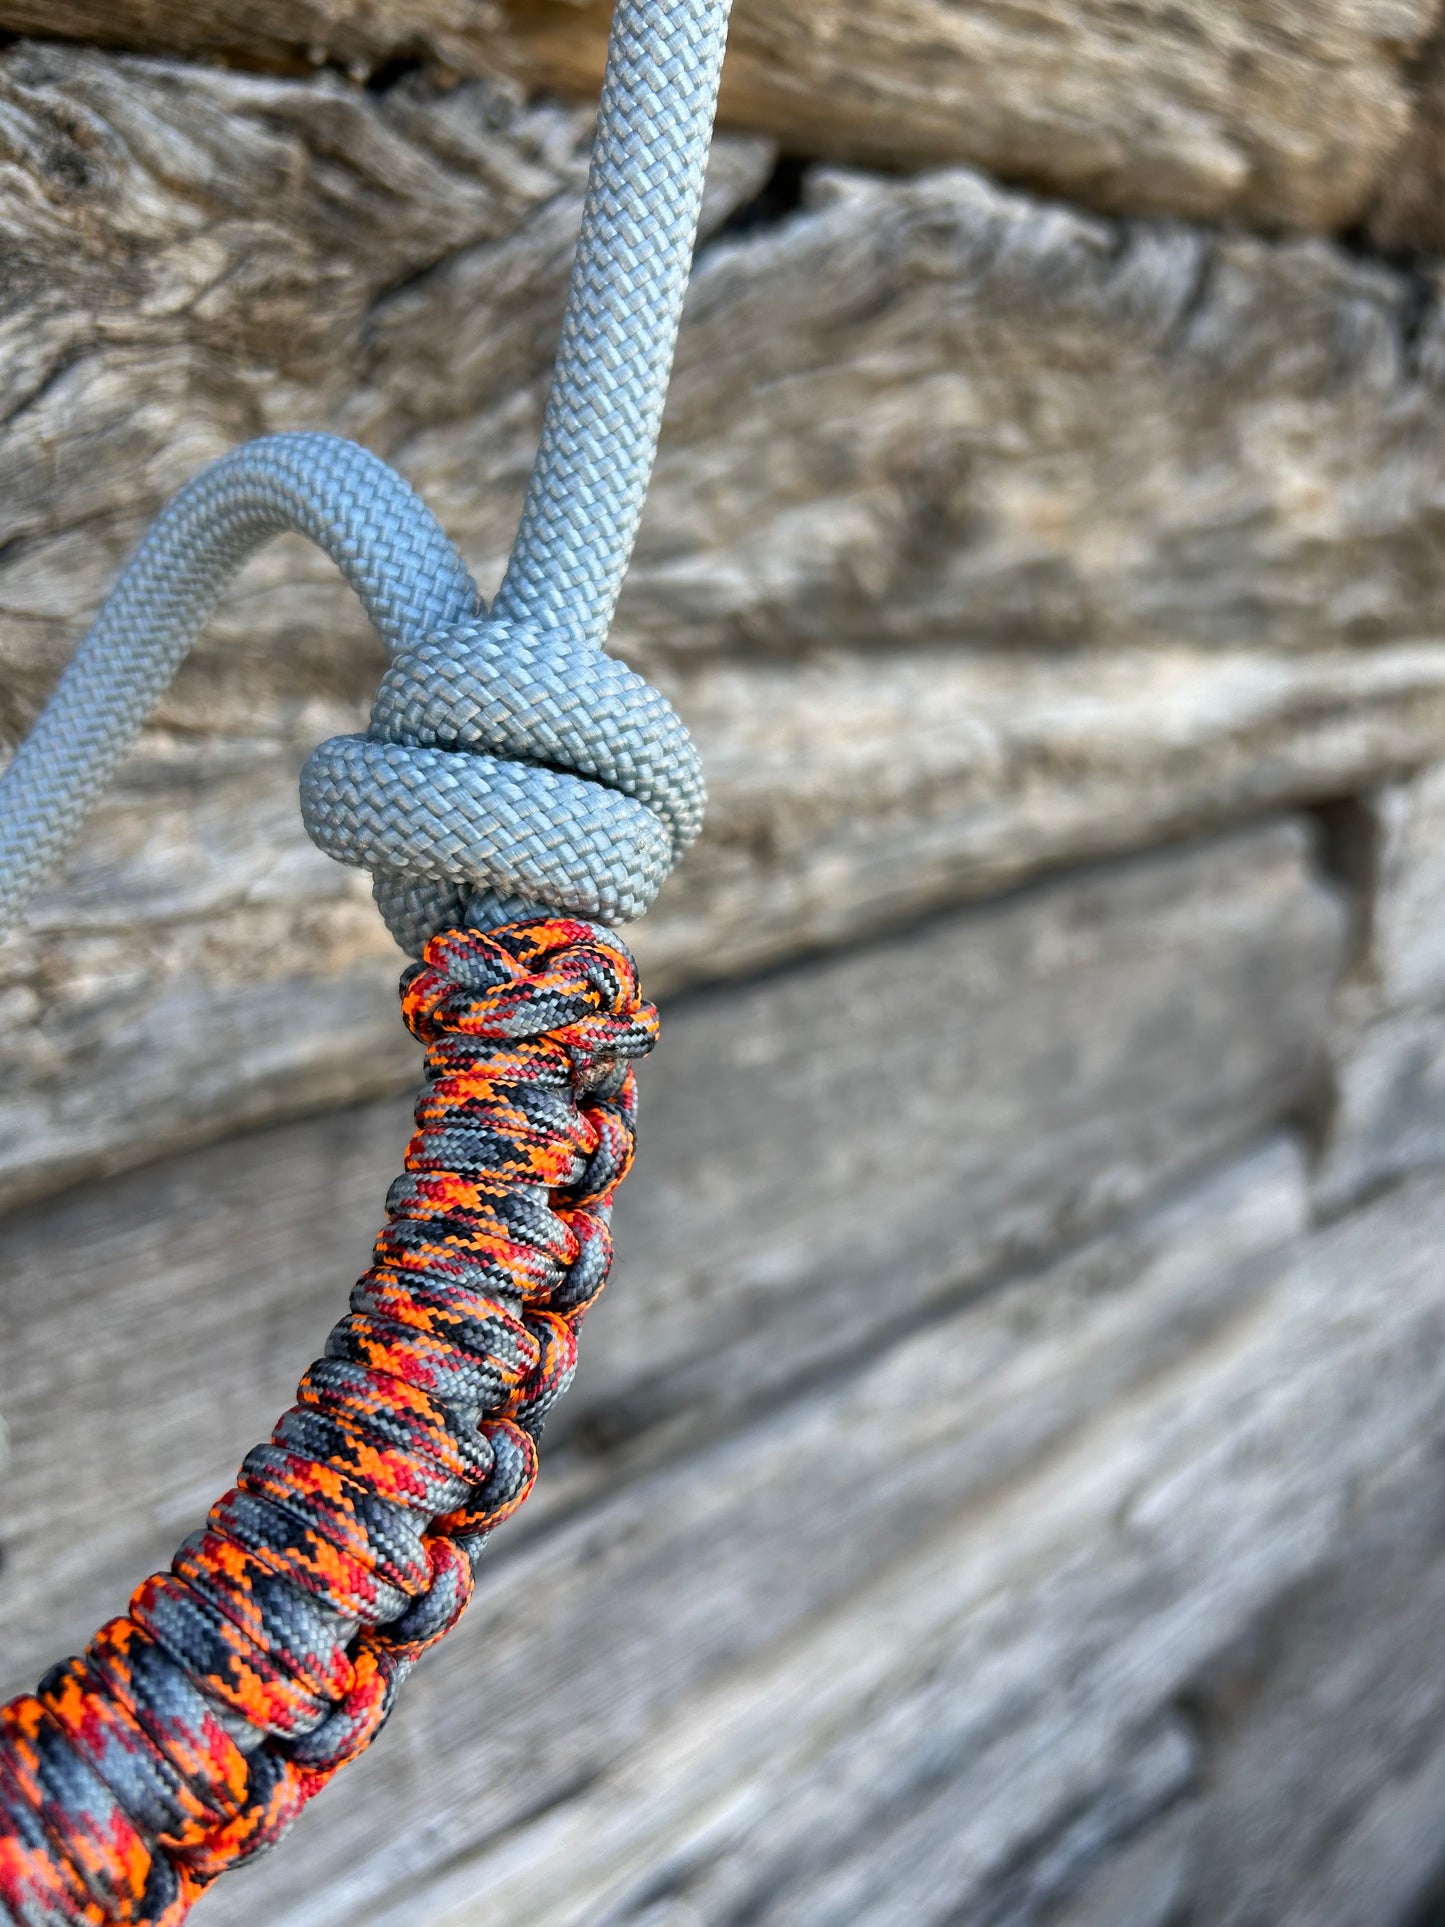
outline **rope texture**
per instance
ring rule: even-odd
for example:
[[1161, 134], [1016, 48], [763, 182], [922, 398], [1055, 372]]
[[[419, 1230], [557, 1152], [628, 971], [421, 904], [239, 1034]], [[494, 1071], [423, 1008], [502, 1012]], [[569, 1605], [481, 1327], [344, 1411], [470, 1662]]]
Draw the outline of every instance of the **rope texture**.
[[230, 580], [267, 538], [289, 530], [307, 536], [335, 561], [393, 652], [429, 628], [472, 620], [480, 607], [472, 580], [440, 526], [404, 481], [380, 459], [342, 439], [321, 433], [263, 438], [220, 459], [179, 492], [148, 531], [0, 782], [0, 920], [12, 921], [72, 841], [86, 812], [102, 792]]
[[579, 1324], [608, 1275], [611, 1196], [633, 1157], [634, 1063], [657, 1034], [625, 947], [588, 919], [639, 915], [699, 829], [705, 797], [695, 748], [663, 697], [602, 650], [650, 475], [696, 225], [730, 0], [619, 0], [562, 346], [515, 550], [491, 614], [436, 520], [384, 462], [321, 433], [272, 436], [222, 458], [181, 491], [147, 535], [0, 782], [0, 925], [12, 920], [58, 862], [236, 570], [273, 533], [300, 531], [331, 555], [362, 600], [391, 654], [366, 735], [321, 744], [303, 773], [303, 814], [312, 836], [337, 859], [370, 867], [387, 924], [420, 963], [403, 981], [405, 1019], [426, 1048], [427, 1089], [374, 1261], [289, 1411], [165, 1572], [148, 1579], [86, 1649], [0, 1711], [0, 1927], [173, 1927], [216, 1876], [279, 1839], [305, 1801], [375, 1737], [413, 1663], [466, 1607], [481, 1546], [531, 1490], [541, 1423], [572, 1377]]
[[[339, 860], [373, 869], [377, 901], [394, 935], [414, 955], [433, 931], [467, 916], [483, 928], [542, 905], [620, 921], [641, 914], [701, 823], [702, 773], [688, 736], [659, 695], [598, 660], [635, 538], [654, 456], [700, 205], [730, 0], [617, 0], [593, 160], [554, 379], [515, 548], [491, 620], [460, 560], [427, 509], [377, 457], [318, 433], [267, 438], [223, 458], [183, 490], [152, 527], [0, 783], [0, 928], [10, 924], [60, 859], [237, 569], [268, 536], [290, 529], [307, 535], [339, 563], [394, 655], [398, 682], [378, 705], [366, 735], [321, 745], [303, 777], [303, 815], [318, 844]], [[516, 668], [500, 720], [488, 700], [501, 662]], [[431, 666], [444, 657], [450, 672], [419, 702], [398, 694], [408, 679], [425, 692]]]
[[426, 1080], [403, 1176], [393, 1187], [372, 1263], [289, 1410], [165, 1572], [138, 1586], [128, 1612], [0, 1713], [0, 1919], [10, 1927], [175, 1927], [211, 1880], [280, 1839], [306, 1801], [375, 1738], [416, 1658], [454, 1624], [471, 1597], [475, 1564], [488, 1535], [525, 1500], [537, 1473], [536, 1435], [575, 1370], [578, 1328], [608, 1276], [612, 1198], [634, 1155], [635, 1062], [656, 1041], [656, 1012], [640, 1000], [631, 955], [607, 932], [578, 920], [536, 919], [489, 933], [457, 929], [435, 936], [402, 980], [405, 1021], [426, 1048]]

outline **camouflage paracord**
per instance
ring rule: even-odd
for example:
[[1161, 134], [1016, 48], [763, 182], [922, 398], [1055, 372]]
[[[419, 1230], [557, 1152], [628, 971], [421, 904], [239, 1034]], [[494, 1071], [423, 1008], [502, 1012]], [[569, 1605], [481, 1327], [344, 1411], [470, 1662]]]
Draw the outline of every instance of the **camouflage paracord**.
[[368, 1270], [287, 1413], [165, 1572], [138, 1586], [128, 1612], [0, 1713], [0, 1897], [14, 1922], [172, 1925], [218, 1874], [278, 1840], [304, 1803], [374, 1739], [416, 1657], [453, 1626], [471, 1596], [474, 1564], [489, 1533], [525, 1500], [537, 1472], [536, 1435], [575, 1369], [578, 1327], [608, 1276], [610, 1202], [633, 1157], [634, 1063], [656, 1041], [656, 1013], [639, 999], [631, 956], [608, 932], [578, 921], [542, 918], [493, 931], [441, 933], [402, 980], [405, 1021], [426, 1048], [426, 1088], [416, 1108], [416, 1129]]
[[178, 495], [139, 548], [0, 784], [0, 921], [13, 917], [56, 864], [236, 568], [269, 535], [294, 528], [327, 550], [360, 596], [393, 655], [367, 734], [321, 746], [302, 780], [306, 827], [330, 854], [370, 869], [387, 924], [420, 961], [403, 979], [403, 1015], [426, 1050], [426, 1088], [372, 1264], [289, 1410], [165, 1572], [141, 1583], [123, 1616], [0, 1712], [0, 1927], [173, 1927], [216, 1876], [278, 1840], [307, 1799], [374, 1739], [414, 1661], [465, 1609], [481, 1545], [531, 1490], [540, 1424], [572, 1377], [579, 1324], [607, 1278], [611, 1197], [633, 1157], [634, 1061], [653, 1046], [657, 1025], [625, 946], [587, 916], [624, 920], [642, 912], [700, 827], [704, 793], [694, 745], [660, 694], [601, 652], [650, 473], [696, 223], [730, 0], [617, 0], [597, 140], [557, 368], [516, 548], [490, 613], [438, 525], [402, 481], [369, 452], [324, 434], [277, 436], [225, 456]]

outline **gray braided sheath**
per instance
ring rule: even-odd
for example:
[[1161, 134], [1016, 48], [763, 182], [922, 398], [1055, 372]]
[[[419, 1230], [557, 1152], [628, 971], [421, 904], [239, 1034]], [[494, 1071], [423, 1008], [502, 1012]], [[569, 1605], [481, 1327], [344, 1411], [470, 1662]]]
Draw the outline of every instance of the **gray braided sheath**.
[[503, 618], [566, 623], [597, 644], [606, 634], [631, 552], [650, 479], [696, 232], [731, 0], [617, 0], [597, 140], [550, 401], [517, 539], [494, 612]]
[[476, 589], [450, 542], [425, 506], [386, 464], [355, 445], [321, 434], [299, 434], [251, 443], [216, 462], [182, 490], [152, 525], [0, 782], [0, 923], [10, 924], [71, 843], [87, 810], [103, 790], [230, 580], [265, 539], [288, 530], [305, 534], [336, 561], [391, 650], [435, 626], [467, 620], [479, 607]]
[[491, 617], [444, 533], [404, 482], [366, 451], [321, 433], [271, 437], [227, 455], [185, 488], [154, 524], [0, 782], [0, 926], [8, 925], [60, 859], [237, 568], [272, 533], [301, 531], [331, 555], [360, 596], [393, 656], [365, 737], [336, 738], [313, 753], [302, 778], [303, 819], [318, 845], [339, 860], [373, 870], [377, 900], [395, 936], [414, 954], [437, 929], [467, 917], [484, 928], [542, 905], [621, 922], [643, 912], [700, 827], [704, 796], [697, 756], [683, 726], [658, 692], [601, 652], [635, 537], [651, 470], [696, 229], [730, 0], [618, 0], [588, 192], [555, 376], [515, 549]]

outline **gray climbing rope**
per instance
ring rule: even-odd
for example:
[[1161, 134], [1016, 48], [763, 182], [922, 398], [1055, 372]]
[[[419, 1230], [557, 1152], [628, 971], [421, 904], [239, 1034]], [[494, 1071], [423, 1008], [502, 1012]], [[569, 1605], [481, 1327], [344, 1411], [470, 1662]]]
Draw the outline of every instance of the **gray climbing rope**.
[[305, 433], [266, 438], [220, 459], [182, 490], [152, 526], [0, 781], [0, 929], [7, 928], [57, 865], [237, 569], [272, 534], [300, 531], [333, 558], [358, 594], [393, 656], [366, 734], [321, 744], [303, 774], [303, 815], [311, 835], [335, 858], [373, 870], [378, 903], [399, 943], [414, 953], [436, 929], [465, 917], [486, 928], [541, 904], [620, 922], [640, 914], [701, 825], [702, 774], [686, 731], [661, 696], [601, 651], [633, 545], [652, 466], [700, 206], [730, 0], [617, 0], [582, 228], [538, 454], [508, 572], [490, 615], [443, 531], [408, 486], [374, 455], [332, 436]]

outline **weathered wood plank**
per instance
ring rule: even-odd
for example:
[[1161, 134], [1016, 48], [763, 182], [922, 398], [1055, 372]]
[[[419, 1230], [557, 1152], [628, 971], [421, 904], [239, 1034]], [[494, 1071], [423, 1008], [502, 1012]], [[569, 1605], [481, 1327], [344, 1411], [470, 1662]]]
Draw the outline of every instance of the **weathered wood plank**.
[[[656, 511], [638, 559], [624, 629], [628, 647], [675, 654], [688, 647], [935, 643], [1315, 646], [1432, 635], [1435, 519], [1440, 307], [1400, 275], [1318, 243], [1276, 244], [1160, 224], [1111, 224], [1006, 194], [958, 171], [904, 181], [824, 174], [800, 217], [708, 254], [696, 283], [661, 463]], [[706, 596], [697, 548], [714, 556], [713, 596]], [[716, 457], [705, 475], [695, 454], [706, 442]]]
[[1445, 765], [1436, 764], [1410, 780], [1367, 794], [1349, 810], [1341, 827], [1347, 862], [1357, 870], [1366, 916], [1357, 937], [1357, 955], [1341, 988], [1331, 1046], [1333, 1087], [1317, 1181], [1317, 1198], [1332, 1211], [1411, 1171], [1435, 1167], [1445, 1158], [1445, 944], [1440, 913], [1445, 884]]
[[[551, 1431], [547, 1505], [566, 1511], [627, 1465], [649, 1462], [838, 1367], [946, 1299], [1081, 1235], [1292, 1110], [1315, 1072], [1339, 942], [1339, 908], [1310, 874], [1305, 836], [1289, 823], [1213, 845], [1091, 872], [738, 990], [682, 1001], [668, 1013], [666, 1045], [646, 1070], [643, 1159], [618, 1208], [618, 1281], [588, 1326], [588, 1370]], [[6, 1665], [31, 1665], [57, 1636], [84, 1638], [88, 1620], [160, 1558], [275, 1417], [345, 1299], [405, 1144], [405, 1106], [398, 1102], [236, 1142], [16, 1216], [0, 1233], [0, 1403], [15, 1436], [15, 1464], [0, 1491]]]
[[[1431, 754], [1445, 736], [1445, 649], [1429, 647], [1299, 660], [1164, 650], [1126, 659], [905, 655], [707, 672], [680, 692], [709, 770], [710, 829], [655, 911], [633, 934], [649, 988], [659, 993], [869, 934], [897, 920], [1003, 889], [1038, 870], [1188, 832], [1272, 805], [1339, 795]], [[165, 747], [141, 760], [96, 817], [77, 861], [30, 914], [31, 934], [0, 951], [9, 990], [0, 1045], [0, 1196], [12, 1200], [90, 1171], [114, 1169], [275, 1117], [405, 1086], [415, 1055], [396, 1015], [396, 960], [361, 877], [323, 860], [304, 839], [294, 797], [302, 746], [260, 757], [226, 741], [182, 753]]]
[[1264, 1150], [1059, 1265], [969, 1304], [739, 1441], [645, 1481], [495, 1567], [470, 1624], [423, 1671], [384, 1746], [317, 1806], [279, 1858], [207, 1903], [217, 1920], [409, 1923], [686, 1924], [728, 1917], [746, 1894], [759, 1920], [879, 1926], [953, 1918], [1160, 1922], [1192, 1899], [1212, 1918], [1385, 1927], [1401, 1921], [1438, 1860], [1438, 1710], [1428, 1658], [1440, 1639], [1439, 1484], [1413, 1445], [1442, 1422], [1439, 1187], [1422, 1186], [1309, 1243], [1282, 1269], [1272, 1254], [1297, 1244], [1305, 1191], [1297, 1158], [1285, 1145]]
[[567, 1423], [615, 1428], [738, 1408], [841, 1359], [933, 1300], [1073, 1238], [1100, 1211], [1130, 1203], [1294, 1106], [1316, 1077], [1341, 938], [1340, 904], [1311, 873], [1308, 838], [1291, 822], [1079, 875], [679, 1007], [673, 1012], [670, 1067], [656, 1080], [643, 1130], [650, 1175], [618, 1202], [625, 1284], [588, 1329], [600, 1395], [573, 1398]]
[[[681, 1506], [698, 1548], [635, 1630], [644, 1682], [668, 1673], [672, 1639], [697, 1638], [683, 1599], [703, 1584], [713, 1612], [744, 1629], [703, 1695], [657, 1711], [589, 1782], [422, 1891], [423, 1858], [406, 1852], [389, 1909], [365, 1906], [366, 1875], [355, 1873], [331, 1896], [387, 1927], [471, 1927], [505, 1919], [526, 1927], [641, 1927], [642, 1921], [752, 1919], [804, 1927], [926, 1927], [932, 1922], [1045, 1920], [1146, 1827], [1175, 1840], [1177, 1899], [1209, 1919], [1395, 1927], [1438, 1865], [1439, 1687], [1428, 1661], [1442, 1630], [1438, 1545], [1439, 1487], [1417, 1445], [1445, 1421], [1439, 1240], [1445, 1229], [1438, 1184], [1427, 1184], [1305, 1244], [1198, 1347], [1170, 1357], [1007, 1482], [920, 1521], [915, 1551], [855, 1546], [876, 1577], [841, 1605], [781, 1624], [775, 1606], [797, 1569], [813, 1566], [822, 1469], [783, 1423], [775, 1433], [777, 1477], [809, 1556], [799, 1559], [740, 1475], [737, 1450], [702, 1469]], [[918, 1337], [831, 1403], [828, 1448], [852, 1472], [850, 1446], [873, 1467], [936, 1387], [947, 1398], [956, 1454], [968, 1458], [977, 1420], [948, 1363], [989, 1307]], [[643, 1553], [666, 1502], [659, 1488], [639, 1534], [611, 1555], [590, 1520], [570, 1546], [636, 1572]], [[752, 1543], [747, 1581], [713, 1579], [729, 1520]], [[563, 1572], [538, 1553], [536, 1570], [497, 1578], [531, 1603]], [[1309, 1719], [1286, 1701], [1305, 1687], [1323, 1722], [1291, 1775], [1289, 1753]], [[445, 1720], [443, 1660], [428, 1683], [431, 1717]], [[613, 1663], [612, 1720], [635, 1702]], [[286, 1920], [320, 1922], [321, 1906], [293, 1901]], [[1303, 1636], [1270, 1653], [1259, 1644], [1297, 1623]], [[468, 1784], [453, 1809], [481, 1835]], [[890, 1522], [908, 1502], [902, 1482], [881, 1503]], [[1409, 1760], [1418, 1761], [1381, 1786], [1380, 1759]], [[1408, 1581], [1387, 1603], [1370, 1573]], [[865, 1533], [874, 1515], [870, 1482], [858, 1480]], [[597, 1757], [584, 1742], [572, 1755], [578, 1777]], [[602, 1575], [593, 1564], [581, 1588], [596, 1601]], [[586, 1717], [575, 1679], [558, 1694]], [[1150, 1919], [1127, 1902], [1113, 1918]], [[536, 1676], [527, 1711], [538, 1731]]]
[[[1061, 1265], [919, 1332], [912, 1319], [892, 1327], [906, 1336], [866, 1371], [787, 1407], [749, 1435], [621, 1488], [599, 1506], [497, 1562], [453, 1661], [429, 1668], [387, 1746], [316, 1808], [284, 1861], [207, 1902], [219, 1920], [265, 1915], [285, 1924], [362, 1917], [389, 1890], [420, 1920], [433, 1900], [416, 1892], [416, 1877], [466, 1844], [518, 1825], [530, 1857], [529, 1813], [559, 1800], [565, 1825], [575, 1825], [568, 1794], [692, 1706], [709, 1731], [714, 1694], [766, 1652], [804, 1636], [814, 1615], [843, 1606], [879, 1572], [915, 1555], [963, 1509], [988, 1515], [994, 1495], [1092, 1429], [1095, 1412], [1216, 1340], [1260, 1288], [1271, 1256], [1299, 1232], [1304, 1193], [1297, 1156], [1277, 1144]], [[8, 1668], [74, 1616], [75, 1573], [48, 1626], [6, 1641]], [[396, 1807], [379, 1852], [378, 1800]], [[585, 1875], [606, 1839], [591, 1843], [578, 1862]], [[528, 1919], [550, 1919], [552, 1910], [540, 1894]], [[27, 1452], [26, 1426], [16, 1422], [17, 1455]]]
[[[619, 646], [673, 686], [704, 741], [717, 801], [710, 837], [640, 942], [659, 989], [757, 965], [1087, 854], [1377, 782], [1441, 754], [1440, 646], [1400, 641], [1432, 634], [1443, 592], [1437, 317], [1411, 281], [1321, 246], [1284, 247], [1087, 220], [949, 174], [917, 182], [837, 181], [797, 218], [708, 248], [700, 269], [653, 507], [622, 618]], [[206, 456], [257, 429], [324, 424], [352, 430], [403, 463], [490, 580], [499, 566], [530, 452], [580, 182], [586, 124], [479, 84], [437, 93], [415, 78], [383, 93], [131, 61], [54, 46], [0, 54], [0, 96], [12, 130], [0, 216], [16, 299], [0, 327], [0, 482], [17, 508], [0, 564], [0, 707], [11, 734], [36, 703], [146, 515]], [[395, 1087], [404, 1049], [390, 1006], [391, 952], [360, 886], [301, 845], [290, 787], [307, 745], [363, 716], [377, 655], [322, 563], [279, 548], [246, 577], [30, 937], [0, 950], [0, 1192], [11, 1198], [266, 1118]], [[723, 147], [710, 221], [748, 196], [768, 166], [763, 148]]]
[[[1312, 6], [1245, 0], [1195, 0], [1142, 15], [1115, 0], [1051, 0], [1024, 10], [993, 0], [962, 9], [943, 0], [738, 0], [723, 99], [724, 120], [770, 134], [801, 154], [915, 166], [961, 161], [1098, 206], [1327, 230], [1357, 224], [1370, 210], [1415, 129], [1431, 135], [1414, 74], [1438, 12], [1433, 0], [1328, 0]], [[384, 0], [233, 0], [199, 9], [178, 0], [0, 0], [0, 25], [23, 31], [294, 66], [330, 59], [362, 74], [395, 59], [430, 54], [465, 72], [498, 67], [537, 84], [596, 94], [610, 9], [607, 0], [506, 0], [499, 6], [428, 0], [404, 7]], [[1392, 233], [1411, 215], [1434, 219], [1420, 193], [1393, 196]]]
[[[963, 9], [938, 0], [840, 0], [823, 6], [740, 0], [723, 111], [734, 124], [767, 131], [798, 153], [890, 165], [965, 162], [1093, 206], [1326, 231], [1364, 218], [1415, 122], [1410, 68], [1438, 15], [1432, 0], [1315, 6], [1259, 4], [1259, 0], [1194, 0], [1142, 16], [1114, 0], [1050, 0], [1024, 10], [993, 2]], [[528, 78], [584, 93], [596, 88], [610, 9], [604, 0], [510, 0], [492, 57]]]
[[[776, 983], [680, 1003], [649, 1081], [645, 1155], [619, 1232], [626, 1255], [549, 1467], [539, 1522], [500, 1552], [468, 1628], [423, 1671], [384, 1746], [316, 1807], [280, 1857], [207, 1903], [218, 1921], [416, 1923], [688, 1927], [737, 1914], [820, 1927], [987, 1920], [1169, 1919], [1184, 1895], [1224, 1917], [1391, 1927], [1435, 1867], [1437, 1767], [1418, 1672], [1439, 1637], [1436, 1482], [1416, 1448], [1444, 1418], [1438, 1197], [1426, 1186], [1301, 1247], [1307, 1187], [1297, 1150], [1279, 1140], [1103, 1230], [1066, 1260], [978, 1291], [1041, 1241], [1070, 1237], [1294, 1101], [1292, 1025], [1320, 1034], [1326, 990], [1299, 987], [1340, 933], [1301, 869], [1302, 840], [1287, 829], [1090, 875], [953, 919], [956, 1043], [885, 943], [858, 959], [891, 984], [888, 1060], [868, 1055], [870, 1095], [924, 1164], [944, 1145], [932, 1206], [860, 1120], [859, 1158], [836, 1156], [860, 1092], [859, 1063], [827, 1042], [849, 1020], [847, 955], [820, 968], [816, 1040]], [[321, 1334], [403, 1136], [401, 1115], [383, 1106], [331, 1132], [295, 1127], [19, 1217], [4, 1234], [3, 1369], [17, 1448], [5, 1498], [4, 1647], [17, 1684], [183, 1528]], [[842, 1269], [870, 1209], [891, 1225], [861, 1322]], [[1290, 1761], [1305, 1746], [1317, 1830], [1301, 1839]], [[979, 1242], [937, 1270], [930, 1209]], [[656, 1373], [688, 1399], [686, 1425], [636, 1395]], [[1358, 1602], [1388, 1571], [1397, 1583], [1363, 1643]], [[930, 1125], [905, 1009], [944, 1107]], [[1329, 1705], [1308, 1741], [1295, 1708], [1307, 1689]], [[79, 1529], [102, 1489], [114, 1499], [89, 1541]], [[688, 1270], [711, 1247], [712, 1284]]]
[[1370, 785], [1370, 772], [1409, 769], [1445, 735], [1445, 649], [1433, 644], [1298, 656], [1157, 646], [1148, 650], [1056, 655], [1022, 650], [838, 653], [796, 663], [732, 665], [681, 679], [676, 693], [702, 749], [711, 793], [705, 836], [634, 937], [650, 980], [666, 988], [767, 963], [792, 951], [843, 944], [896, 918], [1002, 889], [1031, 875], [1087, 857], [1135, 849], [1281, 804], [1330, 801]]
[[[654, 506], [622, 624], [622, 645], [655, 665], [748, 644], [779, 652], [846, 642], [1057, 643], [1317, 644], [1430, 634], [1438, 605], [1436, 311], [1404, 277], [1318, 245], [1281, 246], [1085, 219], [946, 173], [911, 182], [835, 178], [799, 218], [707, 252], [694, 295]], [[288, 84], [20, 48], [0, 68], [23, 136], [0, 217], [34, 299], [16, 310], [1, 374], [18, 413], [0, 442], [3, 471], [31, 484], [0, 586], [18, 623], [6, 646], [20, 696], [33, 698], [144, 515], [201, 456], [247, 430], [332, 419], [402, 460], [484, 571], [497, 568], [529, 452], [580, 166], [575, 120], [509, 109], [487, 90], [357, 96], [331, 83]], [[376, 659], [347, 660], [357, 622], [316, 567], [276, 555], [166, 711], [176, 724], [283, 729], [303, 700], [364, 696]], [[733, 151], [722, 207], [752, 178], [748, 153]], [[181, 407], [191, 432], [170, 445]]]
[[[494, 1566], [470, 1622], [418, 1676], [393, 1731], [270, 1864], [208, 1902], [216, 1919], [311, 1927], [342, 1917], [389, 1927], [516, 1921], [523, 1927], [630, 1927], [735, 1917], [833, 1927], [1044, 1919], [1114, 1871], [1135, 1921], [1131, 1880], [1207, 1900], [1220, 1918], [1392, 1927], [1438, 1860], [1435, 1644], [1440, 1636], [1439, 1485], [1419, 1444], [1445, 1421], [1439, 1187], [1427, 1183], [1300, 1245], [1304, 1187], [1297, 1157], [1278, 1145], [1223, 1171], [1133, 1227], [904, 1336], [882, 1356], [723, 1445], [633, 1485]], [[1327, 1708], [1308, 1743], [1309, 1801], [1287, 1772], [1305, 1689]], [[1390, 1885], [1373, 1886], [1388, 1829]]]

